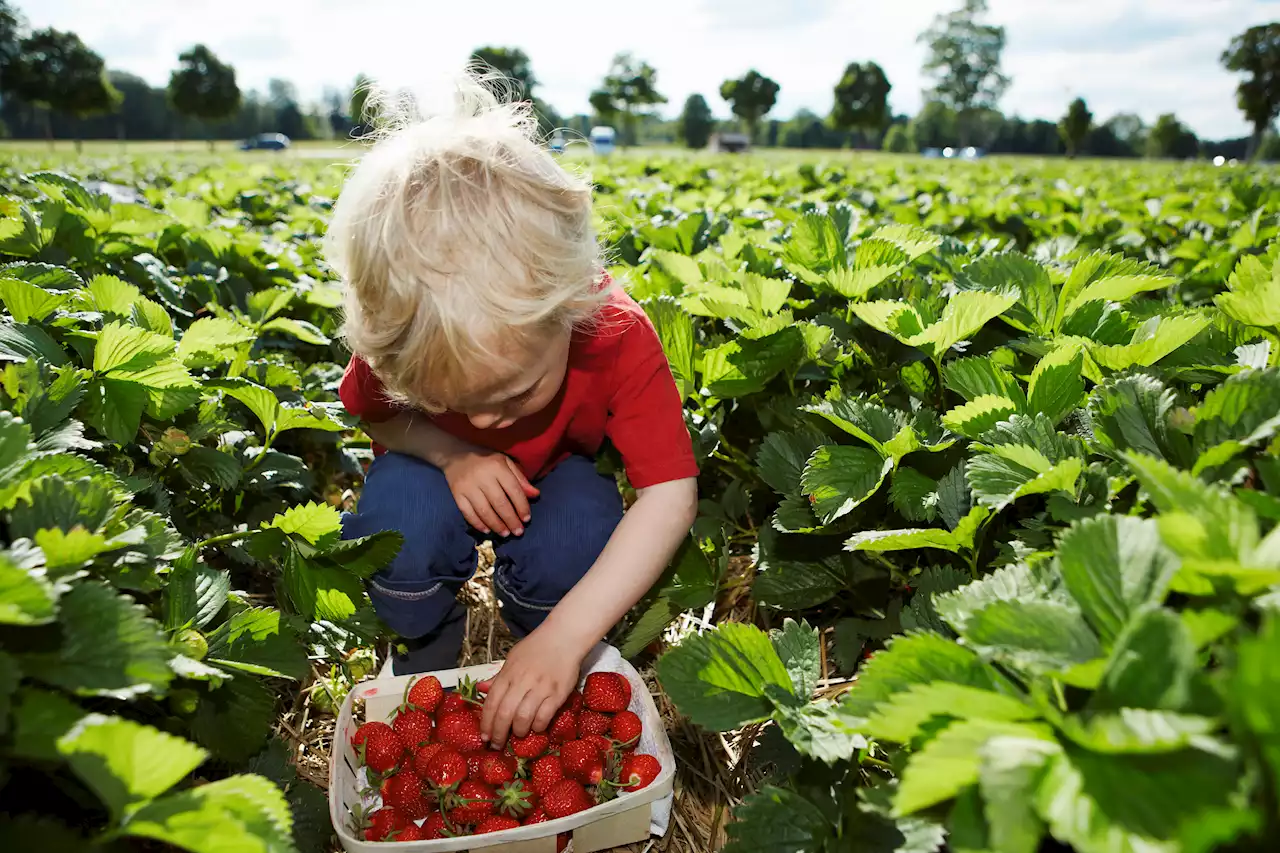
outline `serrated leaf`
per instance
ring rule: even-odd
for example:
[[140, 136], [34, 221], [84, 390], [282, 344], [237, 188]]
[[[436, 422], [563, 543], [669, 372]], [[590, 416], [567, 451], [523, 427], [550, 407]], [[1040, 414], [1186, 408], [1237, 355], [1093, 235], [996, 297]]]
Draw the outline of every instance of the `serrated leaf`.
[[175, 345], [172, 339], [119, 321], [106, 324], [99, 334], [94, 350], [93, 369], [95, 373], [106, 374], [110, 372], [139, 370], [153, 365], [173, 352]]
[[1013, 697], [982, 689], [954, 683], [940, 682], [932, 684], [912, 685], [879, 705], [860, 728], [871, 737], [901, 743], [908, 743], [924, 730], [925, 724], [933, 717], [964, 719], [982, 719], [996, 721], [1015, 721], [1035, 719], [1039, 714], [1033, 708]]
[[893, 467], [892, 460], [882, 459], [878, 453], [869, 449], [834, 445], [828, 445], [818, 448], [810, 459], [802, 476], [802, 493], [810, 497], [813, 509], [823, 523], [828, 524], [847, 514], [875, 494]]
[[903, 629], [907, 631], [932, 631], [943, 635], [950, 636], [949, 628], [938, 614], [933, 603], [935, 595], [943, 595], [967, 584], [971, 581], [970, 575], [951, 566], [931, 566], [912, 579], [913, 595], [901, 614]]
[[1035, 797], [1039, 782], [1050, 759], [1062, 753], [1058, 744], [1043, 739], [1001, 735], [988, 739], [979, 750], [981, 758], [978, 784], [992, 849], [1007, 853], [1037, 853], [1044, 833], [1044, 826], [1035, 809]]
[[687, 398], [698, 389], [695, 369], [695, 347], [693, 319], [679, 304], [670, 298], [663, 297], [644, 301], [643, 306], [656, 330], [682, 398]]
[[1104, 654], [1101, 645], [1077, 610], [1057, 601], [1023, 601], [999, 600], [969, 615], [959, 632], [974, 649], [1034, 672], [1063, 669], [1096, 659]]
[[203, 696], [191, 721], [191, 733], [195, 740], [218, 757], [230, 762], [243, 762], [258, 752], [267, 738], [273, 722], [276, 697], [260, 680], [246, 677], [237, 677], [223, 683]]
[[218, 389], [244, 404], [256, 416], [263, 426], [265, 432], [270, 433], [275, 429], [279, 406], [276, 396], [271, 390], [242, 379], [228, 379], [207, 382], [205, 387]]
[[658, 266], [670, 277], [682, 287], [694, 287], [703, 281], [702, 273], [697, 261], [688, 255], [663, 249], [654, 248], [649, 251], [647, 258]]
[[190, 448], [188, 452], [178, 459], [178, 464], [197, 481], [208, 484], [222, 490], [233, 490], [240, 481], [242, 470], [239, 462], [231, 453], [227, 453], [211, 448], [198, 445]]
[[783, 257], [791, 268], [798, 273], [802, 271], [820, 275], [836, 268], [846, 266], [845, 236], [841, 232], [830, 215], [810, 212], [805, 214], [793, 224], [783, 250]]
[[339, 432], [350, 428], [351, 424], [345, 423], [340, 419], [341, 408], [340, 404], [312, 403], [300, 405], [281, 403], [278, 409], [275, 430], [277, 434], [294, 429], [315, 429], [327, 432]]
[[353, 616], [365, 599], [364, 585], [354, 575], [330, 565], [304, 559], [291, 549], [285, 564], [283, 575], [285, 586], [291, 600], [298, 611], [318, 620], [325, 620], [339, 623]]
[[65, 572], [79, 568], [99, 555], [112, 549], [106, 537], [101, 534], [90, 532], [82, 527], [75, 527], [68, 531], [57, 528], [38, 530], [33, 539], [45, 556], [46, 566], [54, 571], [54, 576], [58, 577]]
[[1251, 554], [1259, 541], [1257, 519], [1244, 505], [1219, 486], [1207, 484], [1191, 474], [1152, 457], [1129, 453], [1124, 459], [1151, 500], [1162, 513], [1160, 521], [1165, 544], [1185, 559], [1193, 557], [1209, 560], [1234, 561]]
[[767, 278], [748, 271], [743, 275], [741, 288], [755, 314], [766, 316], [776, 314], [785, 307], [791, 291], [791, 282], [785, 279]]
[[766, 634], [754, 626], [738, 623], [725, 623], [704, 634], [688, 636], [659, 660], [658, 671], [663, 688], [681, 711], [697, 724], [715, 731], [726, 731], [769, 717], [774, 704], [767, 698], [766, 689], [771, 685], [791, 693], [792, 685], [788, 673]]
[[255, 336], [253, 331], [232, 319], [224, 317], [204, 317], [193, 322], [183, 335], [178, 345], [177, 358], [188, 365], [197, 360], [202, 356], [208, 356], [227, 361], [234, 356], [239, 347], [254, 340]]
[[292, 507], [262, 525], [263, 529], [274, 528], [288, 534], [297, 535], [312, 545], [320, 547], [336, 539], [341, 531], [341, 513], [331, 505], [313, 502]]
[[12, 361], [25, 362], [31, 359], [41, 359], [53, 366], [63, 366], [70, 363], [66, 352], [40, 325], [15, 323], [6, 318], [0, 317], [0, 361]]
[[712, 394], [722, 397], [737, 397], [762, 391], [772, 379], [785, 369], [792, 368], [799, 362], [806, 350], [805, 340], [797, 327], [792, 326], [766, 337], [754, 340], [743, 338], [731, 341], [704, 352], [702, 365], [703, 381]]
[[388, 530], [379, 532], [370, 536], [341, 540], [328, 545], [323, 556], [348, 572], [362, 579], [366, 579], [392, 562], [402, 547], [404, 538], [398, 531]]
[[122, 718], [91, 714], [82, 719], [67, 733], [58, 740], [58, 749], [67, 759], [72, 769], [106, 804], [116, 818], [120, 819], [132, 809], [160, 795], [180, 781], [204, 761], [207, 755], [205, 750], [170, 734]]
[[956, 631], [962, 632], [970, 617], [992, 603], [999, 601], [1016, 601], [1053, 598], [1053, 589], [1032, 568], [1024, 564], [1016, 564], [998, 569], [985, 577], [934, 598], [935, 609]]
[[1157, 379], [1141, 373], [1110, 380], [1095, 389], [1088, 402], [1088, 412], [1094, 440], [1108, 453], [1117, 457], [1126, 452], [1136, 452], [1172, 461], [1184, 456], [1187, 440], [1180, 434], [1170, 429], [1170, 418], [1175, 406], [1175, 394]]
[[978, 784], [984, 744], [995, 737], [1015, 737], [1052, 742], [1052, 735], [1048, 727], [1018, 723], [974, 719], [957, 721], [948, 726], [913, 754], [902, 776], [893, 801], [895, 816], [908, 815], [956, 797], [968, 787]]
[[319, 329], [309, 322], [285, 317], [277, 317], [262, 325], [261, 330], [265, 332], [279, 332], [297, 339], [305, 343], [317, 346], [327, 346], [330, 341]]
[[1021, 408], [1026, 401], [1020, 385], [1014, 377], [988, 357], [967, 357], [948, 362], [944, 369], [945, 386], [971, 402], [983, 396], [1003, 397], [1011, 400]]
[[14, 564], [7, 555], [0, 554], [0, 624], [29, 626], [47, 624], [54, 621], [57, 611], [57, 597], [54, 588], [40, 572], [31, 571]]
[[864, 322], [909, 346], [920, 349], [933, 358], [939, 358], [954, 345], [970, 337], [988, 322], [1001, 314], [1016, 302], [1017, 297], [976, 291], [962, 291], [949, 299], [937, 322], [925, 327], [920, 317], [908, 303], [886, 301], [854, 304], [851, 309]]
[[784, 620], [783, 629], [770, 633], [774, 648], [790, 677], [795, 695], [806, 700], [811, 697], [821, 676], [820, 654], [819, 650], [820, 636], [818, 631], [806, 622], [789, 618]]
[[1083, 374], [1084, 350], [1076, 344], [1067, 344], [1053, 350], [1038, 362], [1033, 372], [1028, 389], [1028, 413], [1046, 415], [1052, 423], [1057, 424], [1079, 405], [1084, 395]]
[[104, 314], [125, 317], [130, 316], [133, 305], [142, 298], [138, 288], [111, 275], [99, 275], [91, 279], [86, 289], [92, 306], [98, 311]]
[[1056, 297], [1048, 271], [1035, 261], [1018, 252], [1007, 252], [985, 256], [962, 268], [956, 275], [957, 286], [964, 289], [1003, 293], [1012, 290], [1018, 294], [1018, 304], [1006, 313], [1005, 319], [1018, 328], [1044, 336], [1051, 336], [1055, 326], [1057, 312]]
[[954, 530], [971, 510], [972, 506], [970, 491], [965, 473], [965, 464], [961, 461], [938, 482], [938, 510], [944, 522]]
[[64, 305], [71, 298], [66, 293], [47, 290], [24, 280], [6, 276], [0, 271], [0, 299], [18, 324], [39, 323]]
[[1173, 752], [1197, 745], [1213, 746], [1211, 735], [1220, 728], [1219, 722], [1213, 718], [1135, 708], [1120, 708], [1115, 711], [1068, 717], [1058, 722], [1059, 730], [1073, 742], [1091, 751], [1101, 753], [1150, 754]]
[[1118, 255], [1098, 252], [1093, 254], [1076, 264], [1063, 286], [1060, 297], [1059, 317], [1066, 318], [1086, 303], [1094, 301], [1123, 302], [1140, 293], [1170, 287], [1176, 280], [1153, 265]]
[[1280, 429], [1280, 368], [1258, 371], [1249, 371], [1232, 377], [1208, 393], [1195, 411], [1196, 416], [1193, 439], [1194, 450], [1199, 456], [1192, 472], [1198, 474], [1209, 468], [1224, 464], [1248, 448], [1271, 440]]
[[914, 686], [938, 683], [953, 683], [980, 689], [1005, 693], [1012, 692], [1003, 678], [992, 668], [971, 651], [937, 633], [896, 636], [889, 641], [886, 648], [865, 663], [858, 672], [858, 678], [841, 702], [843, 709], [852, 716], [867, 717], [893, 696]]
[[1274, 265], [1268, 272], [1262, 258], [1254, 255], [1242, 255], [1227, 282], [1228, 292], [1217, 295], [1214, 300], [1222, 310], [1235, 320], [1250, 326], [1269, 327], [1280, 327], [1280, 266]]
[[171, 632], [188, 625], [203, 629], [213, 620], [227, 602], [230, 585], [230, 573], [194, 561], [177, 564], [171, 572], [164, 590], [165, 598], [165, 628]]
[[890, 489], [890, 497], [895, 509], [909, 521], [919, 523], [933, 521], [937, 514], [938, 494], [937, 496], [938, 483], [931, 478], [911, 468], [901, 467], [893, 473]]
[[1007, 397], [994, 395], [982, 395], [947, 412], [942, 419], [942, 424], [949, 430], [972, 439], [978, 439], [998, 423], [1010, 417], [1018, 411], [1016, 404]]
[[874, 289], [905, 268], [911, 259], [905, 251], [893, 242], [873, 236], [860, 244], [853, 265], [849, 267], [838, 267], [827, 271], [823, 281], [827, 287], [849, 300], [862, 300]]
[[1280, 784], [1280, 693], [1275, 686], [1280, 680], [1280, 618], [1271, 613], [1265, 620], [1255, 636], [1244, 639], [1238, 647], [1236, 669], [1232, 677], [1231, 688], [1226, 693], [1227, 701], [1257, 739], [1267, 764], [1272, 784]]
[[934, 251], [942, 245], [943, 239], [940, 235], [919, 226], [901, 223], [896, 223], [880, 227], [872, 234], [870, 239], [887, 241], [893, 244], [906, 254], [909, 260], [914, 261]]
[[1084, 616], [1105, 644], [1111, 644], [1132, 616], [1145, 607], [1162, 602], [1171, 580], [1178, 569], [1178, 560], [1164, 545], [1154, 520], [1104, 515], [1078, 522], [1058, 542], [1058, 562], [1065, 586], [1082, 609]]
[[766, 785], [756, 792], [749, 795], [735, 811], [735, 819], [725, 827], [729, 838], [723, 853], [774, 853], [785, 850], [791, 853], [816, 853], [824, 849], [826, 840], [833, 835], [834, 829], [821, 810], [801, 794], [793, 790]]
[[842, 398], [803, 407], [804, 411], [819, 415], [845, 432], [869, 444], [883, 455], [883, 446], [895, 437], [905, 425], [905, 418], [899, 413], [892, 412], [882, 406], [860, 399]]
[[801, 610], [823, 604], [847, 588], [849, 583], [840, 555], [819, 560], [786, 559], [770, 552], [765, 543], [773, 531], [762, 532], [757, 550], [757, 573], [752, 588], [753, 598], [762, 605], [787, 610]]
[[157, 624], [147, 617], [145, 610], [104, 583], [83, 580], [60, 599], [61, 648], [58, 652], [26, 655], [24, 669], [43, 682], [83, 695], [99, 695], [122, 699], [146, 693], [162, 693], [174, 675], [168, 667], [169, 648]]
[[208, 660], [256, 675], [273, 676], [302, 680], [308, 671], [306, 654], [299, 640], [282, 620], [280, 612], [274, 609], [258, 607], [239, 611], [209, 635]]
[[1193, 339], [1209, 325], [1210, 319], [1204, 314], [1182, 314], [1174, 316], [1158, 316], [1152, 318], [1135, 332], [1130, 342], [1122, 345], [1096, 346], [1090, 348], [1089, 355], [1098, 366], [1113, 370], [1123, 370], [1136, 366], [1151, 366]]
[[816, 431], [806, 429], [788, 433], [771, 433], [764, 438], [757, 453], [756, 461], [761, 478], [778, 493], [785, 495], [800, 493], [801, 477], [810, 457], [816, 449], [824, 443], [824, 437]]
[[1091, 707], [1098, 710], [1117, 710], [1123, 708], [1142, 708], [1154, 710], [1180, 711], [1186, 708], [1191, 699], [1191, 684], [1196, 671], [1196, 651], [1194, 641], [1187, 626], [1172, 612], [1162, 609], [1149, 609], [1136, 616], [1118, 637], [1109, 657], [1099, 688], [1091, 700]]
[[138, 811], [125, 827], [125, 834], [157, 841], [196, 853], [293, 853], [292, 822], [288, 803], [277, 787], [262, 777], [239, 774], [156, 800]]
[[803, 703], [780, 702], [774, 714], [775, 721], [791, 745], [802, 754], [831, 764], [852, 759], [858, 750], [867, 748], [868, 742], [858, 726], [860, 721], [851, 718], [829, 699]]

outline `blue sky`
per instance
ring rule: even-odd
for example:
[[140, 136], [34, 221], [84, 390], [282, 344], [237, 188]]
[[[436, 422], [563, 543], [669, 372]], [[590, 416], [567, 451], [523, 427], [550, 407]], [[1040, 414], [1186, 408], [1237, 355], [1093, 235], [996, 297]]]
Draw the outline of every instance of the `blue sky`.
[[[671, 99], [665, 111], [673, 115], [690, 92], [702, 92], [717, 113], [728, 114], [717, 93], [721, 81], [753, 67], [782, 84], [775, 116], [788, 117], [802, 106], [824, 114], [831, 105], [831, 89], [847, 61], [873, 59], [887, 69], [894, 111], [914, 112], [921, 103], [923, 49], [915, 39], [937, 13], [959, 6], [959, 0], [651, 0], [642, 3], [576, 0], [536, 4], [523, 0], [359, 0], [124, 0], [16, 0], [33, 25], [75, 30], [113, 66], [163, 84], [182, 49], [201, 41], [237, 67], [242, 88], [263, 88], [272, 76], [293, 80], [305, 99], [317, 98], [326, 86], [345, 87], [362, 70], [391, 86], [422, 85], [454, 71], [481, 44], [520, 45], [530, 56], [545, 99], [565, 115], [587, 110], [586, 96], [604, 74], [614, 52], [629, 50], [659, 69], [659, 89]], [[1135, 112], [1148, 121], [1171, 110], [1201, 134], [1214, 138], [1242, 135], [1249, 129], [1235, 106], [1235, 80], [1217, 62], [1231, 37], [1249, 26], [1280, 18], [1280, 0], [990, 0], [990, 19], [1007, 27], [1005, 70], [1014, 80], [1001, 105], [1006, 113], [1057, 119], [1071, 98], [1084, 96], [1100, 120], [1120, 111]]]

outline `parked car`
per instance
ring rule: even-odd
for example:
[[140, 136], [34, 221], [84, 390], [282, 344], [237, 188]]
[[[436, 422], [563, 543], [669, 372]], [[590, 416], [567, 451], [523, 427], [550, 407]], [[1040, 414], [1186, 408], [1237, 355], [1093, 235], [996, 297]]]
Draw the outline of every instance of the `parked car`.
[[607, 155], [613, 152], [615, 146], [616, 134], [614, 128], [606, 126], [596, 126], [591, 129], [590, 134], [590, 143], [594, 152], [601, 155]]
[[240, 142], [240, 150], [284, 150], [290, 148], [291, 140], [287, 136], [281, 133], [261, 133]]

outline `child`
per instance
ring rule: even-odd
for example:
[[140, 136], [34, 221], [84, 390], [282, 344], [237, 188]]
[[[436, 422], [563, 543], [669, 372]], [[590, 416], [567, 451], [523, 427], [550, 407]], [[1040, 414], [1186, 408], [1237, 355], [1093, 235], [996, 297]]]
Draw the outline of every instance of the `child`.
[[[340, 397], [376, 444], [357, 513], [345, 519], [344, 537], [396, 529], [405, 539], [398, 557], [368, 584], [376, 611], [410, 648], [392, 662], [395, 674], [455, 667], [466, 617], [454, 596], [473, 571], [477, 538], [495, 541], [494, 587], [508, 625], [520, 640], [489, 688], [481, 731], [494, 744], [544, 728], [575, 685], [584, 655], [654, 585], [688, 531], [696, 515], [696, 466], [681, 399], [655, 331], [641, 308], [604, 275], [592, 226], [590, 185], [568, 173], [534, 141], [535, 122], [525, 105], [503, 104], [477, 77], [467, 76], [453, 113], [424, 120], [400, 120], [365, 156], [342, 190], [327, 237], [327, 257], [347, 283], [345, 336], [354, 355], [341, 382]], [[613, 479], [596, 473], [593, 458], [607, 437], [620, 453], [639, 498], [625, 514]]]

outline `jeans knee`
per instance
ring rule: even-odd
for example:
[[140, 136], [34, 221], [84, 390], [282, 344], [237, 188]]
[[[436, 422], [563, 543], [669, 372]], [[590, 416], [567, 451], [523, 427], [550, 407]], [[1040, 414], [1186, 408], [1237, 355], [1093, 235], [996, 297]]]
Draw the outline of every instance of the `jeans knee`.
[[405, 582], [375, 576], [368, 583], [369, 597], [380, 619], [397, 635], [408, 638], [417, 638], [428, 634], [441, 624], [449, 613], [456, 605], [456, 588], [442, 581]]

